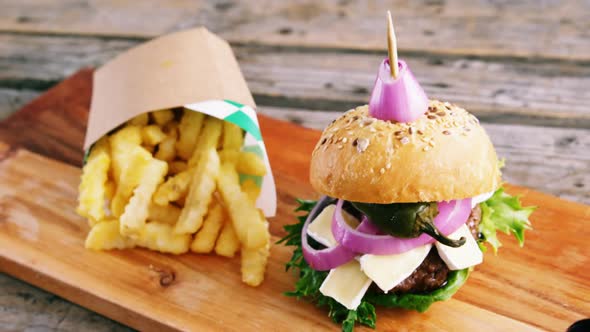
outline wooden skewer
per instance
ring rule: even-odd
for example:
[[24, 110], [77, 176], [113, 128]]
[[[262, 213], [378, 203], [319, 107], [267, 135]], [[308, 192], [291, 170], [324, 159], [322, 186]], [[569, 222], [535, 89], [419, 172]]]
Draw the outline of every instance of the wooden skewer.
[[398, 66], [397, 42], [393, 25], [392, 21], [391, 12], [387, 10], [387, 22], [388, 26], [387, 27], [388, 49], [388, 55], [390, 67], [390, 73], [395, 80], [397, 78], [399, 69]]

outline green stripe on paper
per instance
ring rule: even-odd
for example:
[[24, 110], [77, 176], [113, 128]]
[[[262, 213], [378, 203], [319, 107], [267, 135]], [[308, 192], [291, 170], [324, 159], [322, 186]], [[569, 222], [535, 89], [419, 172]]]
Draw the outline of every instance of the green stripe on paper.
[[261, 141], [262, 139], [260, 130], [250, 117], [241, 111], [237, 111], [224, 118], [225, 121], [228, 121], [237, 125], [252, 135], [256, 140]]
[[241, 108], [245, 105], [229, 100], [225, 100], [223, 101], [234, 106], [238, 108]]

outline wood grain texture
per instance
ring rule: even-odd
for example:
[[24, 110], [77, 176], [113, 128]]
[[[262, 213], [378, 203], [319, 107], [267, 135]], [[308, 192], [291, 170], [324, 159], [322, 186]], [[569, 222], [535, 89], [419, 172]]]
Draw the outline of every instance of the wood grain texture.
[[[590, 128], [590, 113], [587, 108], [590, 103], [590, 66], [582, 64], [535, 61], [508, 61], [500, 59], [473, 59], [450, 56], [402, 54], [430, 97], [452, 101], [466, 108], [483, 119], [503, 123], [516, 123]], [[380, 61], [385, 57], [385, 53], [373, 54], [344, 53], [314, 50], [298, 51], [235, 45], [234, 49], [248, 84], [258, 103], [264, 105], [296, 107], [311, 109], [331, 109], [344, 110], [367, 102]], [[83, 67], [100, 65], [127, 49], [137, 45], [141, 41], [82, 37], [27, 36], [12, 34], [0, 34], [0, 87], [44, 90]]]
[[[233, 43], [250, 43], [296, 47], [311, 47], [384, 51], [385, 10], [392, 10], [400, 47], [404, 51], [444, 54], [463, 54], [487, 56], [542, 57], [586, 61], [590, 60], [590, 43], [586, 35], [590, 25], [587, 15], [590, 5], [587, 1], [528, 1], [511, 2], [454, 0], [440, 1], [374, 1], [300, 0], [284, 2], [268, 0], [252, 2], [240, 1], [194, 1], [188, 0], [166, 1], [91, 1], [75, 0], [66, 2], [25, 0], [4, 1], [0, 17], [0, 30], [32, 33], [77, 34], [145, 38], [198, 25], [205, 25]], [[144, 22], [149, 17], [150, 25]]]
[[24, 90], [26, 91], [13, 89], [0, 88], [0, 120], [4, 119], [38, 96], [41, 93], [37, 91]]
[[0, 274], [0, 289], [3, 293], [0, 297], [0, 330], [4, 332], [35, 331], [82, 331], [105, 332], [127, 332], [131, 329], [96, 313], [92, 312], [52, 294], [32, 286], [26, 283], [4, 274]]
[[[27, 145], [46, 157], [24, 150], [29, 140], [15, 140], [0, 146], [0, 270], [22, 279], [114, 319], [142, 330], [158, 330], [238, 327], [243, 330], [315, 330], [338, 329], [327, 318], [325, 312], [310, 305], [280, 295], [293, 286], [294, 277], [284, 271], [283, 265], [289, 256], [289, 249], [274, 245], [266, 282], [258, 289], [249, 288], [240, 282], [238, 261], [203, 255], [168, 256], [142, 250], [119, 251], [100, 253], [83, 250], [83, 239], [88, 228], [85, 221], [74, 213], [80, 170], [55, 159], [70, 160], [82, 152], [71, 144], [66, 150], [56, 149], [54, 145], [78, 136], [71, 131], [56, 130], [85, 117], [82, 110], [88, 103], [88, 79], [92, 71], [86, 70], [57, 87], [4, 122], [12, 124], [27, 118], [30, 125], [43, 119], [45, 125], [29, 134], [55, 138]], [[480, 266], [453, 300], [437, 304], [425, 315], [399, 310], [379, 310], [378, 330], [406, 329], [411, 330], [543, 330], [562, 331], [574, 321], [590, 315], [590, 283], [584, 272], [589, 263], [590, 251], [585, 242], [590, 235], [590, 207], [565, 201], [527, 189], [509, 186], [511, 193], [524, 193], [524, 203], [540, 206], [532, 219], [535, 231], [527, 233], [526, 247], [521, 250], [509, 236], [500, 236], [503, 245], [499, 256], [486, 255], [486, 263]], [[294, 222], [294, 197], [318, 197], [307, 184], [309, 155], [319, 136], [318, 131], [261, 116], [260, 121], [278, 187], [279, 215], [272, 220], [271, 232], [275, 237], [283, 235], [282, 225]], [[70, 121], [58, 122], [42, 113], [53, 113], [57, 109]], [[174, 275], [174, 283], [162, 285], [160, 278]], [[267, 317], [282, 317], [272, 321]]]

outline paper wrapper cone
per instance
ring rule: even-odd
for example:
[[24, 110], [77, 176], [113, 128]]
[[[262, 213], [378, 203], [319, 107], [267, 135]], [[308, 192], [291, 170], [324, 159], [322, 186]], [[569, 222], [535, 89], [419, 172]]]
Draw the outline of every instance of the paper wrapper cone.
[[254, 101], [239, 68], [238, 64], [228, 43], [204, 28], [197, 28], [167, 35], [142, 44], [122, 54], [95, 71], [93, 81], [93, 92], [87, 129], [84, 146], [86, 150], [101, 137], [128, 120], [143, 113], [155, 110], [178, 107], [183, 107], [234, 123], [246, 131], [243, 150], [254, 151], [263, 157], [268, 171], [266, 176], [254, 178], [261, 187], [261, 193], [256, 206], [264, 211], [265, 216], [272, 217], [276, 212], [276, 190], [268, 158], [256, 115]]

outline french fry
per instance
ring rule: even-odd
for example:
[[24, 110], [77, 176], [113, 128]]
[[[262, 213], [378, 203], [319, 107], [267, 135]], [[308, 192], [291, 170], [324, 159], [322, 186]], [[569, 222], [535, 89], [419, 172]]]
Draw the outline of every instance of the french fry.
[[195, 149], [197, 142], [205, 116], [205, 114], [185, 109], [179, 125], [179, 137], [176, 146], [176, 150], [179, 157], [187, 161], [192, 155]]
[[139, 146], [141, 143], [141, 132], [140, 127], [127, 125], [119, 130], [109, 138], [110, 143], [112, 160], [113, 178], [118, 185], [123, 168], [128, 164], [129, 156], [129, 151], [135, 146]]
[[166, 125], [168, 123], [174, 119], [174, 114], [172, 110], [168, 109], [165, 109], [161, 110], [155, 111], [150, 114], [153, 120], [157, 125], [162, 126]]
[[154, 157], [160, 160], [165, 161], [173, 161], [176, 156], [176, 151], [175, 147], [177, 140], [175, 135], [168, 135], [158, 146], [158, 150], [155, 154]]
[[174, 138], [178, 139], [178, 128], [179, 126], [177, 122], [176, 121], [172, 121], [163, 126], [163, 131], [169, 136], [176, 137]]
[[148, 222], [140, 231], [136, 243], [139, 246], [165, 253], [178, 254], [185, 253], [189, 251], [190, 242], [192, 238], [190, 234], [174, 234], [172, 225], [158, 222]]
[[203, 128], [198, 139], [198, 144], [194, 150], [192, 155], [188, 161], [189, 168], [195, 166], [199, 163], [199, 159], [204, 153], [206, 151], [212, 148], [216, 148], [220, 138], [222, 130], [223, 121], [213, 117], [207, 117], [204, 123]]
[[148, 125], [149, 119], [148, 113], [144, 113], [135, 117], [128, 121], [128, 124], [136, 126], [144, 126]]
[[169, 166], [169, 174], [173, 174], [171, 175], [177, 174], [184, 171], [188, 169], [188, 164], [186, 163], [188, 162], [176, 160], [178, 161], [172, 161], [168, 162]]
[[114, 181], [112, 180], [108, 180], [105, 184], [105, 199], [109, 201], [111, 201], [113, 198], [115, 194], [116, 190], [116, 185]]
[[162, 142], [167, 136], [158, 125], [149, 125], [142, 128], [141, 131], [142, 139], [143, 143], [147, 145], [154, 146]]
[[264, 176], [266, 173], [266, 167], [264, 163], [260, 157], [256, 153], [252, 152], [241, 152], [236, 166], [238, 173], [243, 174], [258, 176]]
[[209, 253], [213, 250], [217, 238], [223, 225], [224, 215], [222, 206], [216, 202], [214, 202], [203, 222], [201, 229], [197, 232], [191, 245], [191, 251], [198, 253]]
[[191, 180], [192, 173], [190, 170], [186, 170], [175, 175], [166, 180], [163, 184], [159, 186], [154, 196], [154, 202], [159, 205], [165, 206], [171, 202], [178, 200], [185, 195], [188, 190]]
[[140, 183], [142, 179], [144, 171], [152, 159], [153, 161], [152, 155], [142, 147], [138, 146], [133, 146], [129, 152], [129, 158], [120, 177], [119, 184], [111, 203], [111, 211], [115, 217], [119, 217], [122, 215], [128, 202], [132, 195], [134, 190]]
[[98, 141], [94, 146], [82, 175], [78, 212], [87, 218], [92, 227], [84, 245], [89, 249], [99, 250], [122, 249], [138, 246], [165, 253], [180, 254], [190, 251], [197, 253], [212, 253], [231, 258], [240, 250], [242, 282], [257, 287], [263, 281], [270, 250], [270, 235], [265, 217], [255, 205], [261, 191], [254, 180], [246, 178], [240, 185], [238, 174], [261, 176], [267, 171], [263, 160], [255, 153], [241, 151], [244, 141], [244, 132], [239, 126], [201, 113], [185, 110], [179, 122], [176, 111], [166, 109], [140, 115], [130, 120], [113, 134]]
[[152, 197], [158, 186], [163, 180], [167, 172], [167, 163], [153, 158], [145, 168], [141, 178], [139, 186], [133, 191], [133, 195], [120, 218], [120, 233], [125, 236], [135, 237], [140, 230], [144, 227], [146, 220], [148, 216], [148, 212]]
[[246, 179], [240, 185], [242, 192], [246, 193], [247, 196], [249, 200], [255, 204], [260, 194], [261, 188], [257, 185], [255, 181], [251, 179]]
[[234, 257], [235, 253], [240, 249], [240, 243], [238, 239], [232, 224], [231, 220], [227, 219], [223, 221], [224, 223], [216, 243], [215, 246], [215, 253], [218, 255], [231, 258]]
[[169, 204], [164, 206], [159, 205], [152, 202], [149, 207], [148, 216], [148, 221], [154, 221], [161, 222], [167, 224], [174, 225], [177, 221], [180, 215], [181, 211], [179, 207]]
[[111, 159], [109, 155], [108, 143], [105, 138], [97, 142], [91, 151], [86, 164], [83, 168], [79, 190], [77, 213], [82, 216], [88, 218], [91, 224], [95, 221], [103, 219], [105, 215], [104, 205], [107, 195], [106, 186]]
[[249, 200], [247, 195], [241, 191], [236, 170], [231, 164], [222, 164], [220, 172], [217, 181], [218, 190], [220, 193], [226, 206], [235, 231], [243, 247], [250, 248], [259, 248], [269, 241], [270, 236], [264, 221], [261, 217], [253, 202]]
[[175, 234], [192, 234], [199, 230], [202, 225], [203, 218], [211, 201], [214, 190], [215, 192], [216, 179], [219, 173], [220, 163], [216, 150], [212, 147], [204, 151], [194, 172], [191, 181], [192, 184], [189, 190], [186, 202], [174, 230]]
[[238, 126], [228, 121], [223, 121], [223, 136], [222, 141], [223, 149], [228, 150], [234, 150], [238, 151], [242, 148], [243, 144], [243, 133], [242, 129]]
[[121, 235], [119, 232], [119, 222], [115, 219], [108, 219], [99, 222], [93, 226], [86, 238], [85, 245], [86, 249], [101, 250], [134, 248], [134, 241]]
[[242, 281], [248, 285], [253, 286], [257, 286], [261, 284], [264, 279], [264, 275], [270, 251], [270, 242], [259, 248], [241, 248], [241, 265]]
[[219, 152], [220, 159], [222, 164], [226, 163], [236, 165], [238, 161], [240, 155], [240, 151], [239, 150], [229, 149], [224, 149]]

